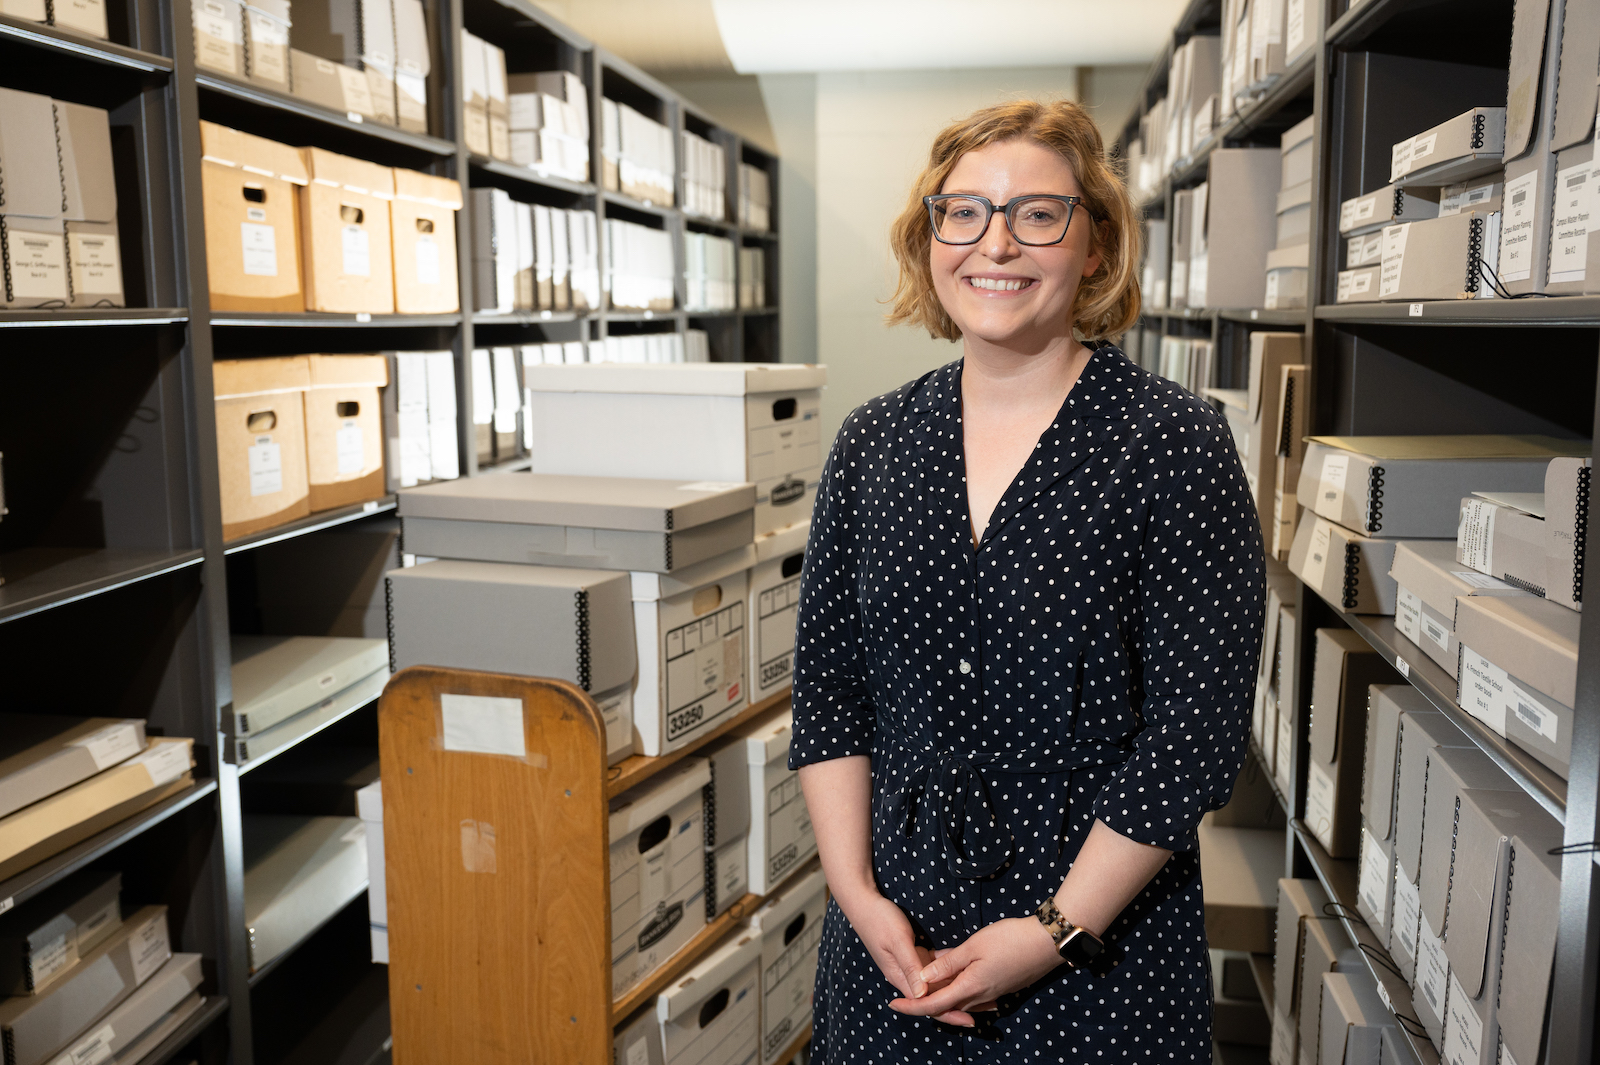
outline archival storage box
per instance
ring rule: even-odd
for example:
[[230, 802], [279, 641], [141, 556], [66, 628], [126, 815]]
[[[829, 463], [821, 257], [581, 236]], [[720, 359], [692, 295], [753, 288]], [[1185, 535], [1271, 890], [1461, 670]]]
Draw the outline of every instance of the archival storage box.
[[0, 1000], [0, 1034], [3, 1038], [7, 1065], [43, 1065], [74, 1041], [90, 1024], [106, 1015], [155, 974], [171, 957], [166, 905], [152, 905], [139, 910], [81, 960], [72, 971], [40, 994]]
[[1581, 615], [1548, 600], [1527, 596], [1508, 598], [1467, 597], [1458, 601], [1457, 626], [1461, 658], [1458, 697], [1461, 707], [1498, 734], [1507, 737], [1565, 780], [1570, 766], [1578, 667], [1578, 638]]
[[386, 872], [383, 832], [383, 810], [381, 780], [374, 780], [356, 793], [357, 813], [365, 827], [365, 840], [368, 862], [368, 899], [369, 929], [372, 959], [376, 963], [389, 964], [387, 919]]
[[1396, 628], [1453, 678], [1457, 678], [1459, 658], [1456, 622], [1461, 597], [1526, 597], [1532, 593], [1473, 570], [1457, 561], [1457, 543], [1449, 540], [1414, 540], [1398, 543], [1389, 575], [1396, 580]]
[[0, 819], [144, 751], [146, 745], [145, 722], [141, 719], [91, 718], [36, 714], [0, 713]]
[[448, 314], [460, 310], [455, 213], [464, 206], [460, 185], [451, 179], [403, 169], [393, 170], [395, 196], [391, 204], [395, 311], [404, 314]]
[[1321, 1015], [1319, 1021], [1319, 1062], [1339, 1062], [1343, 1065], [1380, 1065], [1382, 1032], [1398, 1027], [1395, 1017], [1379, 993], [1376, 982], [1364, 968], [1325, 973], [1322, 978]]
[[247, 0], [243, 11], [245, 35], [245, 75], [250, 81], [284, 93], [290, 92], [289, 44], [291, 21], [289, 0]]
[[1497, 1000], [1502, 996], [1505, 953], [1518, 948], [1506, 938], [1505, 918], [1511, 882], [1512, 841], [1514, 836], [1549, 850], [1562, 848], [1563, 826], [1526, 792], [1462, 792], [1455, 825], [1444, 948], [1451, 967], [1445, 1019], [1444, 1058], [1467, 1065], [1496, 1065], [1500, 1061]]
[[0, 305], [8, 308], [63, 307], [69, 300], [63, 217], [63, 194], [58, 152], [43, 150], [58, 142], [54, 110], [49, 96], [9, 89], [0, 89], [0, 168], [5, 176], [4, 202], [0, 206], [0, 251], [3, 255], [4, 289]]
[[1491, 277], [1498, 264], [1501, 212], [1472, 211], [1386, 227], [1383, 231], [1383, 246], [1376, 299], [1382, 301], [1413, 301], [1490, 298], [1496, 297]]
[[1431, 714], [1437, 712], [1423, 693], [1405, 683], [1378, 683], [1369, 687], [1369, 714], [1366, 730], [1361, 805], [1360, 811], [1368, 831], [1381, 841], [1392, 840], [1394, 835], [1396, 791], [1398, 787], [1400, 723], [1403, 714]]
[[1395, 143], [1391, 150], [1390, 180], [1396, 184], [1434, 188], [1502, 170], [1506, 136], [1507, 109], [1503, 107], [1475, 107], [1422, 132]]
[[1440, 196], [1437, 189], [1407, 187], [1391, 184], [1377, 190], [1344, 201], [1340, 206], [1339, 232], [1342, 236], [1351, 237], [1374, 233], [1391, 224], [1438, 217]]
[[1378, 302], [1381, 289], [1380, 277], [1382, 264], [1338, 271], [1336, 279], [1336, 303]]
[[1513, 834], [1509, 848], [1507, 901], [1504, 935], [1499, 945], [1502, 949], [1498, 1032], [1504, 1052], [1501, 1061], [1540, 1061], [1559, 919], [1562, 857], [1549, 853], [1550, 847], [1543, 839], [1526, 837], [1519, 827]]
[[1266, 258], [1266, 282], [1264, 308], [1269, 309], [1293, 309], [1306, 307], [1309, 248], [1308, 243], [1299, 243], [1290, 246], [1269, 251]]
[[809, 520], [805, 520], [756, 540], [756, 563], [751, 572], [750, 603], [753, 614], [750, 630], [751, 703], [759, 702], [789, 687], [792, 681], [794, 647], [798, 613], [801, 574], [809, 530]]
[[613, 997], [620, 997], [662, 965], [706, 926], [705, 909], [701, 898], [704, 888], [703, 788], [711, 781], [709, 767], [704, 758], [690, 757], [611, 801], [609, 819], [609, 851]]
[[190, 998], [198, 1000], [197, 992], [203, 979], [201, 954], [195, 953], [175, 953], [152, 975], [117, 1006], [104, 1015], [90, 1022], [88, 1028], [51, 1061], [48, 1065], [85, 1065], [89, 1062], [119, 1061], [136, 1064], [145, 1055], [138, 1050], [148, 1032], [161, 1027], [163, 1020]]
[[706, 919], [712, 920], [749, 892], [748, 837], [751, 825], [749, 774], [742, 740], [736, 736], [720, 741], [705, 752], [712, 777], [703, 790], [706, 858]]
[[229, 729], [236, 738], [266, 731], [316, 706], [321, 701], [378, 672], [387, 672], [388, 648], [387, 640], [345, 637], [257, 636], [236, 634], [231, 637], [233, 706]]
[[125, 305], [117, 220], [117, 200], [108, 111], [58, 100], [52, 102], [55, 112], [63, 194], [68, 280], [71, 307], [119, 307]]
[[427, 79], [432, 70], [427, 19], [422, 0], [393, 0], [396, 52], [395, 82], [396, 90], [396, 114], [398, 127], [407, 131], [426, 134], [428, 130], [427, 95]]
[[1537, 492], [1543, 490], [1546, 468], [1553, 457], [1587, 451], [1589, 444], [1539, 436], [1317, 436], [1308, 438], [1297, 491], [1299, 502], [1321, 517], [1366, 535], [1408, 539], [1451, 538], [1458, 532], [1460, 499], [1477, 491]]
[[[1452, 861], [1457, 840], [1456, 819], [1461, 802], [1468, 793], [1489, 794], [1495, 802], [1510, 801], [1509, 796], [1525, 794], [1485, 752], [1476, 748], [1435, 747], [1427, 755], [1427, 784], [1424, 798], [1422, 844], [1418, 883], [1422, 917], [1443, 946], [1443, 935], [1447, 932], [1446, 913], [1453, 882]], [[1439, 1019], [1444, 1019], [1441, 993]]]
[[1393, 839], [1379, 840], [1363, 824], [1360, 845], [1356, 909], [1386, 950], [1389, 942], [1394, 887], [1395, 845]]
[[1505, 580], [1571, 608], [1581, 609], [1583, 553], [1577, 546], [1580, 522], [1586, 522], [1589, 502], [1590, 459], [1577, 457], [1552, 458], [1545, 471], [1543, 493], [1473, 490], [1473, 498], [1461, 499], [1457, 559], [1472, 569]]
[[1313, 520], [1301, 522], [1296, 532], [1288, 563], [1294, 573], [1327, 601], [1351, 613], [1389, 615], [1395, 613], [1396, 585], [1389, 575], [1397, 539], [1365, 537], [1317, 515]]
[[34, 864], [69, 847], [138, 812], [182, 792], [192, 785], [192, 739], [158, 736], [149, 740], [145, 750], [78, 784], [40, 800], [0, 820], [0, 880], [5, 880]]
[[[1266, 285], [1266, 258], [1276, 239], [1275, 203], [1280, 184], [1281, 153], [1276, 149], [1224, 148], [1212, 151], [1203, 222], [1206, 232], [1218, 234], [1220, 238], [1206, 242], [1200, 286], [1205, 296], [1204, 305], [1218, 307], [1256, 307], [1264, 304]], [[1190, 286], [1195, 289], [1194, 264], [1190, 265]]]
[[246, 814], [243, 818], [244, 856], [244, 911], [250, 972], [256, 972], [303, 940], [367, 888], [368, 876], [364, 823], [356, 817], [318, 817]]
[[756, 933], [738, 927], [721, 944], [655, 997], [656, 1027], [653, 1037], [661, 1043], [663, 1065], [754, 1065], [758, 1060], [760, 1029], [760, 1003], [761, 939]]
[[191, 6], [191, 16], [194, 50], [194, 60], [197, 67], [213, 70], [241, 79], [246, 75], [244, 36], [244, 5], [241, 0], [196, 0]]
[[1278, 666], [1279, 685], [1271, 714], [1276, 720], [1275, 734], [1272, 741], [1275, 752], [1282, 752], [1283, 756], [1274, 758], [1274, 779], [1281, 794], [1288, 794], [1291, 789], [1292, 752], [1298, 713], [1298, 697], [1286, 680], [1294, 677], [1297, 652], [1296, 633], [1297, 620], [1295, 607], [1284, 605], [1279, 611]]
[[814, 863], [766, 902], [748, 921], [761, 938], [761, 1065], [772, 1065], [812, 1021], [812, 992], [816, 974], [821, 933], [828, 900], [827, 885], [820, 866]]
[[1552, 13], [1552, 0], [1538, 0], [1520, 5], [1513, 18], [1510, 45], [1507, 99], [1502, 148], [1505, 185], [1498, 272], [1504, 293], [1517, 296], [1543, 292], [1547, 282], [1550, 259], [1556, 161], [1553, 142], [1554, 82], [1560, 40], [1551, 41], [1550, 23], [1562, 20], [1562, 4]]
[[600, 708], [606, 724], [609, 760], [612, 765], [633, 752], [636, 744], [631, 688], [637, 664], [629, 575], [606, 571], [440, 559], [387, 573], [390, 614], [389, 644], [395, 672], [416, 664], [561, 679], [590, 692]]
[[1548, 599], [1581, 611], [1584, 579], [1584, 553], [1579, 544], [1581, 520], [1586, 531], [1591, 491], [1592, 461], [1588, 458], [1563, 457], [1553, 459], [1547, 468], [1543, 501], [1546, 526], [1546, 575], [1545, 594]]
[[1273, 1046], [1271, 1059], [1275, 1064], [1296, 1065], [1298, 1058], [1299, 972], [1304, 953], [1303, 947], [1308, 925], [1335, 920], [1323, 912], [1329, 901], [1319, 882], [1314, 879], [1278, 879], [1277, 885], [1274, 945]]
[[298, 149], [202, 120], [201, 124], [202, 172], [208, 289], [212, 310], [298, 312], [307, 309], [301, 282], [300, 211], [296, 188], [308, 184], [304, 160]]
[[1299, 333], [1254, 332], [1250, 336], [1250, 357], [1246, 416], [1251, 424], [1247, 448], [1245, 452], [1247, 481], [1262, 516], [1263, 537], [1270, 550], [1272, 540], [1269, 518], [1278, 462], [1283, 402], [1282, 388], [1284, 383], [1281, 367], [1304, 364], [1304, 336]]
[[90, 869], [72, 875], [0, 916], [0, 997], [37, 994], [64, 975], [122, 924], [120, 904], [121, 874]]
[[632, 710], [642, 754], [654, 757], [680, 748], [748, 704], [747, 602], [750, 570], [755, 560], [755, 548], [749, 545], [671, 574], [635, 571], [630, 574], [638, 664]]
[[303, 148], [302, 153], [309, 181], [299, 192], [305, 275], [305, 310], [368, 313], [391, 313], [395, 312], [390, 203], [394, 196], [394, 171], [380, 165], [315, 148]]
[[1390, 923], [1390, 953], [1407, 980], [1415, 981], [1421, 913], [1418, 880], [1422, 852], [1424, 801], [1426, 790], [1429, 753], [1442, 745], [1477, 750], [1472, 740], [1444, 715], [1406, 712], [1401, 715], [1399, 750], [1399, 777], [1396, 787], [1394, 840], [1395, 844], [1395, 876]]
[[219, 478], [224, 540], [233, 540], [310, 514], [304, 396], [311, 383], [310, 359], [303, 355], [215, 361], [213, 367]]
[[754, 484], [527, 473], [513, 477], [471, 478], [418, 487], [400, 493], [398, 504], [408, 551], [424, 556], [671, 573], [749, 545], [753, 541]]
[[1205, 920], [1208, 943], [1215, 948], [1262, 953], [1271, 953], [1276, 909], [1276, 880], [1282, 868], [1283, 830], [1226, 827], [1213, 825], [1209, 814], [1198, 827], [1201, 874], [1206, 896]]
[[1306, 922], [1303, 931], [1300, 962], [1296, 972], [1298, 980], [1298, 1024], [1297, 1043], [1301, 1065], [1316, 1060], [1318, 1051], [1321, 1008], [1322, 976], [1341, 968], [1340, 956], [1348, 941], [1336, 920]]
[[788, 710], [739, 731], [738, 735], [743, 739], [747, 766], [750, 809], [749, 859], [750, 891], [763, 895], [770, 894], [782, 881], [817, 853], [817, 842], [796, 771], [789, 769], [788, 758], [793, 732], [793, 712]]
[[809, 518], [821, 470], [820, 391], [826, 380], [826, 366], [793, 364], [610, 364], [525, 366], [525, 384], [531, 392], [532, 471], [575, 475], [702, 479], [721, 482], [751, 482], [757, 485], [754, 532], [759, 535]]
[[1307, 786], [1303, 819], [1313, 835], [1334, 858], [1358, 857], [1361, 773], [1367, 727], [1369, 686], [1399, 680], [1392, 664], [1351, 629], [1317, 629], [1316, 633]]

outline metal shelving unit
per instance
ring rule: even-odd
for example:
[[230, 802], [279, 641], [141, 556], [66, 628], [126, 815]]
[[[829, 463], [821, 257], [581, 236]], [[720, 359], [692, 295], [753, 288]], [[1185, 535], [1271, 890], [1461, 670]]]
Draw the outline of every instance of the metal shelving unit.
[[[301, 758], [353, 744], [376, 757], [376, 704], [369, 703], [320, 723], [299, 741], [242, 764], [231, 763], [231, 632], [251, 632], [256, 579], [267, 561], [358, 539], [394, 543], [396, 497], [337, 508], [224, 543], [211, 389], [213, 360], [314, 351], [450, 350], [455, 358], [462, 475], [525, 471], [532, 461], [520, 448], [479, 468], [472, 424], [471, 352], [477, 346], [578, 340], [708, 325], [714, 360], [778, 359], [777, 235], [687, 216], [676, 207], [646, 205], [600, 188], [600, 98], [610, 92], [656, 111], [677, 139], [686, 124], [722, 144], [728, 155], [728, 218], [737, 218], [737, 162], [765, 166], [777, 194], [777, 159], [742, 140], [660, 83], [522, 0], [430, 1], [429, 135], [401, 130], [195, 66], [190, 2], [128, 1], [111, 7], [110, 41], [0, 15], [0, 84], [105, 108], [111, 112], [128, 308], [0, 311], [9, 380], [0, 393], [0, 440], [10, 512], [0, 524], [0, 655], [17, 705], [48, 705], [62, 712], [143, 717], [155, 734], [195, 737], [195, 785], [0, 884], [0, 910], [85, 867], [121, 869], [129, 903], [167, 902], [175, 948], [206, 956], [205, 1006], [142, 1063], [374, 1065], [389, 1058], [387, 971], [369, 962], [364, 894], [262, 973], [249, 974], [244, 911], [243, 819], [263, 792], [254, 782]], [[214, 312], [209, 305], [200, 176], [199, 120], [206, 119], [273, 139], [453, 178], [464, 188], [505, 188], [513, 198], [651, 222], [673, 234], [678, 309], [647, 314], [613, 310], [474, 312], [470, 195], [457, 223], [461, 311], [447, 315]], [[591, 181], [573, 181], [468, 153], [459, 119], [462, 91], [457, 42], [464, 27], [505, 49], [510, 72], [565, 69], [584, 80], [591, 100]], [[769, 306], [749, 312], [684, 312], [683, 233], [709, 230], [767, 251]], [[72, 397], [74, 409], [49, 409], [58, 397]]]
[[[1339, 203], [1387, 184], [1390, 143], [1469, 107], [1504, 100], [1447, 98], [1448, 91], [1404, 81], [1407, 60], [1463, 66], [1462, 84], [1489, 86], [1507, 62], [1512, 0], [1474, 0], [1448, 5], [1432, 0], [1330, 0], [1305, 7], [1312, 49], [1167, 175], [1145, 209], [1148, 217], [1171, 217], [1172, 192], [1205, 180], [1210, 152], [1223, 145], [1277, 145], [1280, 131], [1314, 113], [1312, 219], [1307, 309], [1293, 311], [1191, 309], [1147, 312], [1140, 328], [1163, 336], [1210, 337], [1217, 345], [1218, 387], [1244, 388], [1248, 331], [1259, 328], [1305, 330], [1311, 367], [1311, 430], [1323, 434], [1546, 432], [1593, 439], [1600, 425], [1600, 296], [1335, 304], [1334, 284], [1344, 248], [1338, 233]], [[1566, 781], [1460, 709], [1454, 680], [1394, 628], [1393, 618], [1347, 614], [1302, 585], [1298, 586], [1296, 675], [1285, 682], [1298, 707], [1288, 795], [1278, 794], [1288, 816], [1285, 875], [1317, 878], [1339, 906], [1341, 922], [1398, 1017], [1411, 1018], [1409, 988], [1388, 966], [1387, 952], [1355, 914], [1356, 862], [1331, 859], [1296, 818], [1303, 805], [1315, 632], [1320, 627], [1348, 627], [1392, 663], [1517, 783], [1566, 826], [1561, 915], [1550, 1014], [1543, 1065], [1589, 1062], [1596, 1052], [1596, 986], [1600, 979], [1600, 819], [1600, 626], [1582, 625], [1571, 775]], [[1190, 0], [1166, 51], [1151, 68], [1121, 141], [1138, 137], [1140, 117], [1165, 93], [1171, 51], [1196, 32], [1217, 32], [1221, 14], [1218, 0]], [[1400, 1021], [1406, 1047], [1417, 1064], [1433, 1065], [1440, 1057], [1417, 1024]], [[1507, 373], [1504, 356], [1518, 326], [1538, 330], [1519, 371]], [[1591, 529], [1588, 552], [1600, 552], [1600, 535]], [[1430, 402], [1430, 385], [1452, 398]]]

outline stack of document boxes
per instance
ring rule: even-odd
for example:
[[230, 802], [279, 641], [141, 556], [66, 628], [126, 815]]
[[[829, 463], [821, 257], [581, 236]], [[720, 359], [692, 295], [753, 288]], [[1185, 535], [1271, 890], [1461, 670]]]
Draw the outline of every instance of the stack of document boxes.
[[472, 191], [474, 235], [474, 300], [477, 310], [503, 314], [521, 310], [558, 311], [599, 309], [601, 298], [601, 277], [599, 269], [599, 229], [594, 211], [568, 210], [514, 200], [502, 189], [477, 189]]
[[1266, 258], [1265, 309], [1305, 308], [1308, 268], [1313, 137], [1315, 121], [1314, 114], [1285, 132], [1281, 144], [1281, 186], [1277, 202], [1276, 245]]
[[508, 76], [510, 161], [542, 173], [581, 182], [589, 180], [589, 109], [587, 89], [580, 77], [565, 70]]
[[[406, 552], [419, 562], [389, 573], [390, 647], [394, 669], [421, 664], [560, 678], [591, 692], [605, 720], [609, 761], [668, 754], [697, 742], [754, 703], [780, 695], [790, 686], [801, 566], [822, 457], [818, 426], [824, 367], [799, 365], [639, 364], [525, 361], [522, 372], [531, 473], [433, 483], [402, 491], [398, 505]], [[786, 717], [758, 719], [718, 750], [637, 788], [613, 804], [611, 837], [617, 991], [629, 988], [747, 892], [768, 895], [816, 853], [796, 776], [786, 769], [790, 726]]]

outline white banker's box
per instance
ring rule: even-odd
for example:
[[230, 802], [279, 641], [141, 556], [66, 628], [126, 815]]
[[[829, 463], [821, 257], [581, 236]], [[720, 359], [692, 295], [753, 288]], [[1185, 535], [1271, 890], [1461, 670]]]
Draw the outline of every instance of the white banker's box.
[[686, 745], [712, 725], [747, 706], [747, 599], [750, 569], [755, 560], [755, 547], [747, 546], [668, 575], [651, 572], [631, 573], [638, 669], [633, 705], [633, 719], [642, 754], [655, 757]]
[[756, 483], [755, 534], [760, 535], [808, 518], [821, 472], [820, 391], [826, 380], [825, 366], [793, 364], [644, 364], [594, 363], [525, 366], [525, 387], [531, 392], [532, 472], [609, 477], [684, 478]]
[[760, 1057], [759, 1033], [760, 1017], [758, 988], [761, 959], [761, 939], [753, 933], [738, 932], [657, 997], [655, 1038], [660, 1042], [665, 1065], [756, 1065]]
[[751, 823], [749, 839], [749, 891], [762, 895], [769, 894], [789, 874], [817, 852], [817, 844], [797, 773], [788, 768], [788, 757], [792, 736], [792, 709], [740, 733], [744, 740], [750, 783]]
[[752, 915], [750, 925], [761, 937], [761, 1065], [772, 1065], [812, 1020], [813, 993], [821, 931], [827, 903], [826, 881], [820, 867], [799, 878]]
[[711, 779], [709, 765], [703, 758], [686, 758], [677, 766], [612, 801], [609, 819], [613, 997], [624, 994], [668, 959], [705, 926], [703, 805], [702, 789]]
[[753, 617], [750, 626], [750, 702], [759, 702], [789, 687], [793, 672], [793, 657], [799, 602], [801, 572], [809, 531], [809, 519], [758, 539], [755, 544], [757, 561], [751, 572], [750, 600]]

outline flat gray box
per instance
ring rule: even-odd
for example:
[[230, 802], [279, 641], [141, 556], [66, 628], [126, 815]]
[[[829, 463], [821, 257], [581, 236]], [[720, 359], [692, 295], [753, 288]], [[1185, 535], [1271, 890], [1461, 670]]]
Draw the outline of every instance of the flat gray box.
[[630, 575], [608, 571], [482, 562], [443, 560], [391, 571], [388, 575], [391, 609], [390, 647], [395, 671], [419, 664], [555, 678], [571, 682], [594, 695], [632, 682], [637, 668]]
[[1405, 162], [1391, 169], [1391, 180], [1401, 185], [1435, 187], [1462, 181], [1501, 169], [1506, 145], [1507, 108], [1478, 106], [1394, 145], [1392, 154], [1399, 160], [1403, 146], [1408, 146], [1404, 154]]
[[87, 718], [39, 714], [0, 714], [0, 818], [50, 795], [84, 781], [107, 767], [145, 750], [145, 722], [141, 719]]
[[1281, 178], [1281, 152], [1276, 149], [1229, 148], [1215, 150], [1210, 157], [1205, 226], [1208, 244], [1207, 257], [1206, 304], [1211, 307], [1256, 308], [1264, 305], [1266, 258], [1276, 240], [1276, 200]]
[[1386, 228], [1377, 299], [1384, 301], [1420, 301], [1474, 298], [1495, 298], [1489, 272], [1498, 268], [1501, 213], [1474, 210]]
[[385, 640], [345, 637], [264, 636], [233, 635], [232, 646], [233, 715], [230, 724], [234, 736], [246, 736], [269, 729], [317, 705], [329, 697], [386, 668], [389, 652]]
[[1412, 188], [1391, 184], [1379, 189], [1347, 200], [1341, 203], [1339, 233], [1347, 237], [1367, 234], [1392, 224], [1436, 217], [1440, 212], [1440, 195], [1438, 189]]
[[[1422, 915], [1430, 928], [1447, 930], [1445, 921], [1452, 880], [1451, 864], [1456, 837], [1455, 823], [1458, 799], [1470, 792], [1487, 792], [1526, 795], [1482, 749], [1437, 747], [1428, 753], [1422, 820], [1423, 826], [1419, 885]], [[1506, 795], [1494, 794], [1493, 800], [1499, 802]]]
[[403, 523], [406, 551], [428, 557], [669, 573], [741, 547], [754, 539], [755, 485], [525, 473], [505, 477], [460, 479], [401, 491], [398, 509]]
[[245, 880], [244, 899], [250, 970], [255, 972], [296, 944], [367, 889], [368, 878], [365, 826], [355, 817], [310, 817], [287, 815], [247, 815], [243, 819]]
[[[1478, 573], [1457, 559], [1457, 545], [1454, 540], [1405, 540], [1397, 546], [1390, 573], [1397, 583], [1396, 627], [1453, 678], [1457, 678], [1459, 659], [1456, 619], [1461, 597], [1524, 597], [1530, 595], [1528, 591]], [[1409, 615], [1413, 607], [1419, 608], [1415, 619]], [[1417, 601], [1409, 603], [1407, 593]]]
[[[87, 1029], [65, 1052], [73, 1063], [107, 1060], [96, 1055], [109, 1053], [113, 1060], [143, 1041], [143, 1036], [160, 1025], [165, 1017], [195, 994], [203, 980], [202, 955], [195, 953], [173, 954], [161, 968], [119, 1005]], [[129, 1053], [124, 1061], [132, 1065], [140, 1059]]]
[[1511, 598], [1465, 597], [1458, 601], [1457, 636], [1461, 646], [1477, 653], [1506, 674], [1503, 704], [1496, 713], [1504, 716], [1504, 735], [1565, 779], [1570, 766], [1577, 679], [1577, 645], [1581, 614], [1546, 599], [1528, 596]]
[[115, 931], [121, 923], [120, 904], [121, 874], [87, 870], [72, 875], [0, 917], [0, 996], [29, 995], [44, 988]]
[[1508, 1054], [1516, 1061], [1539, 1061], [1552, 972], [1560, 909], [1562, 857], [1548, 854], [1549, 846], [1542, 838], [1526, 838], [1520, 830], [1511, 837], [1508, 892], [1500, 988], [1499, 1017], [1500, 1036]]
[[1358, 614], [1394, 615], [1396, 606], [1396, 584], [1389, 575], [1397, 540], [1388, 538], [1370, 538], [1318, 517], [1302, 515], [1290, 552], [1288, 564], [1292, 572], [1330, 603], [1345, 611]]
[[1401, 715], [1395, 814], [1396, 861], [1402, 875], [1411, 883], [1417, 883], [1422, 852], [1424, 800], [1426, 792], [1429, 753], [1440, 747], [1477, 749], [1472, 739], [1443, 714], [1407, 713]]

